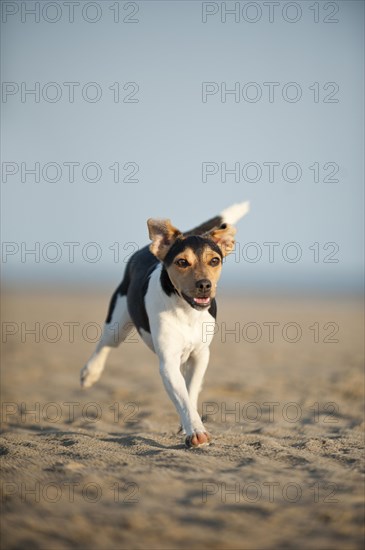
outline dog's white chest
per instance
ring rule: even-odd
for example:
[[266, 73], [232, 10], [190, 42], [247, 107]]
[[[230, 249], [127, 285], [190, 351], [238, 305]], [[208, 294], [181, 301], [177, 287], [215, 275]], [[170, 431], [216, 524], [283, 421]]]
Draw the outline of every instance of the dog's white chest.
[[[209, 346], [212, 340], [212, 335], [208, 339], [206, 336], [206, 324], [214, 325], [214, 320], [208, 313], [199, 315], [200, 318], [190, 324], [180, 324], [179, 329], [183, 337], [182, 362], [186, 361], [192, 353], [200, 351], [203, 347]], [[212, 330], [210, 334], [213, 334]]]
[[[186, 362], [189, 357], [192, 353], [197, 352], [203, 347], [209, 346], [213, 337], [215, 320], [209, 314], [203, 315], [204, 319], [200, 319], [188, 324], [186, 319], [180, 319], [176, 316], [171, 315], [167, 315], [167, 322], [162, 322], [159, 328], [159, 336], [166, 344], [170, 348], [176, 349], [176, 353], [180, 355], [181, 362]], [[155, 347], [151, 333], [141, 329], [140, 334], [144, 342], [151, 350], [155, 352]]]
[[155, 347], [159, 349], [169, 350], [169, 353], [178, 356], [182, 363], [186, 362], [191, 354], [198, 353], [203, 348], [210, 345], [213, 335], [213, 330], [208, 331], [210, 336], [206, 337], [206, 325], [214, 326], [214, 318], [207, 312], [197, 312], [193, 310], [187, 314], [183, 311], [166, 311], [161, 313], [159, 325], [157, 332], [158, 336], [158, 342]]
[[163, 351], [176, 356], [184, 363], [193, 352], [197, 352], [210, 344], [214, 333], [213, 329], [215, 321], [208, 311], [198, 311], [194, 309], [175, 295], [169, 296], [163, 293], [159, 280], [160, 269], [156, 269], [151, 277], [145, 299], [146, 311], [148, 315], [151, 333], [141, 331], [141, 335], [145, 343], [158, 354]]

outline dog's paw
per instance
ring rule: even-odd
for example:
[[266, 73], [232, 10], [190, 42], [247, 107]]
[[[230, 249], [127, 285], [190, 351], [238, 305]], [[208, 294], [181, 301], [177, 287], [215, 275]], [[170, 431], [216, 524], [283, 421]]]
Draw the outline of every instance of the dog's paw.
[[211, 435], [207, 432], [199, 432], [195, 431], [192, 435], [187, 436], [185, 439], [185, 446], [188, 448], [196, 448], [209, 445], [211, 441]]
[[186, 435], [186, 431], [181, 424], [178, 429], [177, 434], [179, 434]]
[[88, 364], [86, 364], [83, 368], [80, 373], [80, 382], [82, 387], [84, 388], [88, 388], [92, 386], [100, 377], [101, 373], [101, 371], [93, 369], [90, 368]]

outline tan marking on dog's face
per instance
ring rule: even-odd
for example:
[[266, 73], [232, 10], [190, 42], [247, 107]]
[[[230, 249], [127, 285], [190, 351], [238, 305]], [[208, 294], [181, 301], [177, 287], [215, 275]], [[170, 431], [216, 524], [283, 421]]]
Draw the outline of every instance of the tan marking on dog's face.
[[[208, 296], [211, 298], [215, 298], [217, 283], [221, 273], [222, 265], [222, 260], [219, 254], [207, 245], [201, 251], [197, 252], [193, 251], [190, 247], [185, 248], [182, 252], [178, 253], [171, 264], [167, 269], [170, 280], [180, 295], [184, 294], [193, 300], [196, 297]], [[196, 283], [202, 280], [209, 280], [212, 288], [208, 291], [197, 288]]]
[[[230, 225], [225, 223], [200, 236], [204, 239], [212, 241], [212, 245], [196, 243], [190, 246], [190, 241], [185, 247], [178, 246], [180, 253], [176, 251], [173, 260], [169, 258], [166, 267], [168, 275], [173, 286], [180, 295], [193, 307], [198, 309], [209, 307], [211, 300], [215, 297], [217, 282], [221, 273], [222, 263], [221, 253], [223, 257], [234, 250], [236, 229]], [[151, 240], [150, 251], [162, 262], [166, 263], [165, 261], [175, 243], [184, 243], [184, 236], [178, 229], [174, 227], [168, 219], [149, 219], [147, 223]], [[215, 245], [219, 248], [221, 255], [211, 247]]]

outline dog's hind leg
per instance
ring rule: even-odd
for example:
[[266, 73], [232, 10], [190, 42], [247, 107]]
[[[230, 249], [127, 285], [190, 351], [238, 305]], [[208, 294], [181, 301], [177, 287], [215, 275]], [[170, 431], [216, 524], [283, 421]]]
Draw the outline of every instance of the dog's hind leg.
[[105, 323], [102, 335], [95, 351], [81, 371], [80, 377], [82, 387], [86, 388], [92, 386], [99, 378], [104, 368], [106, 360], [111, 350], [121, 344], [128, 336], [134, 327], [133, 323], [129, 315], [127, 305], [127, 297], [120, 294], [120, 287], [113, 295], [110, 305], [107, 319]]

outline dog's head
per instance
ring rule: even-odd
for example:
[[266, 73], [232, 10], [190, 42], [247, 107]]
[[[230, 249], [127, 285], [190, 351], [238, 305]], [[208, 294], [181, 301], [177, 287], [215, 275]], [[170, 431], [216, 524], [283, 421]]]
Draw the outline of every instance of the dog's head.
[[181, 296], [195, 309], [204, 309], [209, 307], [212, 300], [215, 296], [217, 283], [221, 273], [223, 258], [234, 249], [234, 237], [236, 230], [232, 225], [224, 224], [200, 236], [184, 236], [179, 230], [172, 226], [170, 220], [149, 219], [147, 223], [151, 240], [150, 251], [162, 262], [172, 284], [177, 292]]

